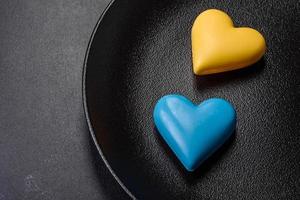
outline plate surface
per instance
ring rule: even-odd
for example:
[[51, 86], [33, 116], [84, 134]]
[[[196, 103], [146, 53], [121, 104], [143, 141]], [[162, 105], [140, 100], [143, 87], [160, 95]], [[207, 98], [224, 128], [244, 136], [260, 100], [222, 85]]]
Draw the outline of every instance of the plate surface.
[[[299, 95], [299, 50], [300, 10], [298, 1], [233, 1], [203, 0], [191, 1], [168, 0], [162, 1], [118, 0], [112, 3], [97, 25], [90, 43], [85, 63], [83, 88], [85, 109], [90, 130], [100, 153], [113, 174], [130, 195], [140, 199], [300, 199], [300, 178]], [[186, 96], [196, 103], [212, 97], [226, 98], [236, 107], [238, 121], [235, 135], [216, 153], [193, 173], [187, 172], [181, 165], [159, 135], [153, 123], [152, 114], [155, 103], [161, 96], [172, 93], [178, 93]], [[236, 26], [250, 26], [260, 31], [265, 36], [268, 49], [263, 59], [256, 64], [246, 69], [214, 75], [199, 77], [194, 76], [192, 72], [190, 32], [193, 21], [199, 13], [210, 8], [222, 9], [231, 16]]]

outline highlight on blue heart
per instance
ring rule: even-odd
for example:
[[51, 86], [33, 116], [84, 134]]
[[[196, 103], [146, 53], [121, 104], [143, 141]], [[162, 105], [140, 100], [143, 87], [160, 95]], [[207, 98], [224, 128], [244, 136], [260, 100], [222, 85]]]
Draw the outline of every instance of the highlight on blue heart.
[[226, 142], [234, 132], [236, 124], [236, 113], [234, 107], [226, 100], [219, 98], [213, 98], [203, 101], [200, 105], [195, 105], [185, 97], [180, 95], [172, 94], [161, 97], [155, 106], [153, 115], [155, 124], [162, 137], [188, 171], [193, 171], [219, 148]]

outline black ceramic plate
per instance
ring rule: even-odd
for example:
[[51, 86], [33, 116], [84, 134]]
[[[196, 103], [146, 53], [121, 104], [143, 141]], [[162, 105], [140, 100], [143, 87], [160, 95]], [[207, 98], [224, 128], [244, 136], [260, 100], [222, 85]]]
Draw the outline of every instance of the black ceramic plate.
[[[261, 1], [251, 0], [243, 1], [191, 0], [187, 1], [171, 0], [146, 1], [136, 0], [117, 0], [112, 3], [98, 23], [91, 40], [87, 54], [84, 73], [84, 97], [85, 109], [91, 133], [101, 155], [117, 180], [127, 190], [128, 194], [140, 199], [300, 199], [300, 179], [299, 94], [299, 42], [300, 18], [299, 1]], [[234, 137], [199, 168], [194, 173], [188, 173], [181, 165], [156, 131], [152, 117], [153, 108], [157, 100], [164, 95], [172, 93], [181, 93], [197, 103], [211, 97], [219, 97], [227, 99], [235, 106], [238, 116], [238, 122]], [[217, 8], [229, 13], [237, 26], [249, 26], [258, 30], [265, 36], [268, 48], [264, 58], [256, 64], [245, 69], [221, 74], [199, 77], [192, 74], [190, 31], [193, 21], [198, 14], [209, 8]]]

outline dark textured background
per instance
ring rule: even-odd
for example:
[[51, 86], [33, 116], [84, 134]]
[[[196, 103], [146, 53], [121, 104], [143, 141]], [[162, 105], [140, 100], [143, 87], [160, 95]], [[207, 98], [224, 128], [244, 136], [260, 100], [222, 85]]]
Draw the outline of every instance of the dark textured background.
[[[255, 199], [300, 199], [300, 181], [299, 90], [300, 2], [296, 0], [292, 1], [274, 1], [246, 0], [242, 1], [196, 0], [153, 0], [149, 1], [133, 0], [117, 0], [110, 8], [101, 22], [93, 40], [87, 64], [86, 79], [87, 106], [98, 143], [112, 168], [132, 193], [141, 199]], [[235, 106], [237, 113], [237, 127], [234, 137], [195, 172], [187, 173], [159, 136], [153, 124], [152, 113], [155, 103], [161, 96], [170, 93], [181, 93], [197, 103], [211, 97], [219, 97], [227, 99]], [[250, 26], [260, 31], [266, 37], [267, 51], [263, 59], [250, 68], [214, 75], [197, 77], [192, 74], [190, 31], [193, 22], [197, 15], [208, 8], [218, 8], [228, 13], [237, 26]]]
[[[51, 200], [58, 199], [126, 199], [126, 196], [107, 170], [95, 149], [88, 132], [83, 112], [81, 91], [82, 67], [84, 56], [90, 35], [99, 16], [109, 0], [0, 0], [0, 200], [37, 199]], [[299, 65], [299, 1], [277, 1], [270, 5], [269, 1], [253, 2], [253, 7], [258, 6], [262, 15], [258, 18], [246, 9], [244, 4], [233, 1], [232, 5], [243, 9], [239, 11], [230, 10], [237, 24], [249, 24], [259, 28], [264, 33], [268, 32], [267, 44], [273, 49], [268, 50], [265, 69], [255, 70], [230, 74], [225, 78], [198, 80], [195, 85], [200, 90], [207, 93], [202, 97], [192, 96], [192, 100], [199, 101], [208, 96], [220, 93], [227, 87], [227, 78], [234, 79], [229, 83], [234, 85], [241, 96], [247, 94], [250, 98], [245, 107], [239, 107], [240, 110], [244, 109], [253, 114], [261, 115], [255, 107], [248, 107], [254, 101], [264, 107], [266, 117], [258, 118], [244, 118], [241, 123], [250, 122], [258, 126], [239, 129], [239, 133], [229, 146], [226, 156], [217, 157], [213, 163], [203, 168], [207, 173], [202, 180], [209, 181], [209, 174], [219, 173], [214, 169], [226, 164], [228, 155], [233, 155], [233, 162], [245, 154], [230, 154], [245, 145], [248, 152], [252, 152], [251, 157], [245, 158], [248, 162], [244, 168], [235, 168], [246, 174], [242, 175], [234, 168], [226, 174], [234, 179], [216, 179], [221, 184], [225, 184], [229, 190], [223, 189], [217, 192], [235, 191], [232, 195], [254, 197], [258, 195], [266, 199], [291, 199], [299, 197], [299, 140], [298, 105]], [[169, 165], [180, 166], [157, 137], [154, 141], [162, 146], [160, 150], [166, 160], [170, 154]], [[238, 88], [240, 83], [246, 81], [254, 91], [250, 95], [242, 92], [248, 87]], [[242, 190], [244, 185], [255, 192], [248, 194], [246, 190]], [[183, 86], [184, 82], [169, 90], [174, 91]], [[260, 19], [266, 25], [272, 25], [272, 29], [259, 24]], [[213, 189], [208, 185], [202, 190], [209, 192]], [[171, 21], [160, 20], [162, 27]], [[177, 174], [185, 174], [179, 166]], [[239, 13], [245, 13], [244, 18], [239, 18]], [[263, 79], [266, 74], [270, 74], [269, 79]], [[285, 105], [285, 102], [295, 102], [291, 105]], [[277, 126], [275, 132], [269, 127]], [[232, 184], [232, 180], [237, 180], [236, 185]], [[209, 84], [202, 88], [201, 83]], [[189, 181], [193, 183], [193, 178], [189, 177]], [[150, 48], [150, 55], [155, 54]], [[261, 79], [256, 84], [254, 79]], [[134, 91], [135, 87], [127, 89]], [[275, 95], [268, 98], [270, 93]], [[168, 63], [168, 59], [161, 62]], [[260, 175], [257, 179], [254, 174]], [[247, 177], [250, 181], [245, 183]], [[264, 91], [259, 86], [264, 86]], [[163, 92], [163, 87], [159, 94]]]
[[82, 69], [85, 53], [91, 33], [100, 15], [108, 3], [109, 0], [0, 0], [0, 7], [0, 200], [15, 200], [24, 199], [29, 200], [84, 199], [126, 199], [126, 196], [102, 162], [91, 141], [87, 128], [82, 105]]

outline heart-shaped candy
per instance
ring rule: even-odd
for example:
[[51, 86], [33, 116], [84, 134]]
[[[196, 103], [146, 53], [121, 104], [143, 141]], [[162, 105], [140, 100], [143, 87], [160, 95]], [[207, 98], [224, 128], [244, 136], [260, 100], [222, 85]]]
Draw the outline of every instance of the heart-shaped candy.
[[153, 115], [155, 124], [161, 135], [180, 161], [188, 171], [193, 171], [212, 154], [233, 134], [236, 123], [236, 113], [232, 105], [224, 99], [214, 98], [206, 100], [199, 105], [195, 105], [186, 98], [180, 95], [167, 95], [160, 99], [155, 106]]
[[265, 52], [266, 46], [264, 38], [259, 32], [253, 29], [244, 27], [239, 28], [235, 28], [231, 19], [227, 14], [219, 10], [214, 9], [210, 9], [201, 13], [196, 19], [192, 28], [192, 46], [193, 70], [195, 74], [200, 75], [210, 74], [228, 71], [242, 68], [250, 65], [258, 61], [262, 57]]

